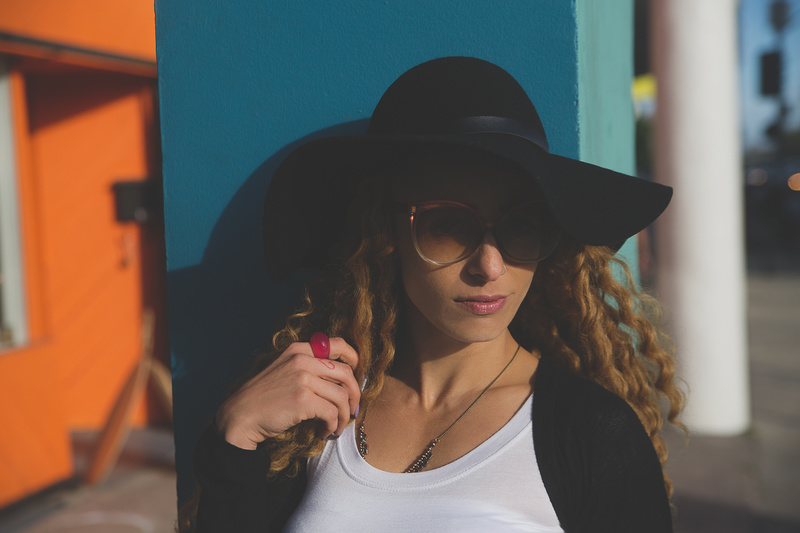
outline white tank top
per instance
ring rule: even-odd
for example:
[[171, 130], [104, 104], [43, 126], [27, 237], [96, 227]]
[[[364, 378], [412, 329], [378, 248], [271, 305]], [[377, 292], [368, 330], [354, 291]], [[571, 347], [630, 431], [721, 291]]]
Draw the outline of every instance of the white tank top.
[[531, 420], [532, 397], [502, 429], [469, 453], [453, 462], [432, 470], [409, 474], [384, 472], [369, 465], [357, 452], [354, 423], [350, 425], [337, 440], [328, 441], [321, 454], [308, 461], [308, 485], [300, 505], [290, 519], [284, 531], [289, 533], [335, 531], [380, 533], [387, 532], [523, 532], [540, 533], [563, 532], [542, 482], [533, 447]]

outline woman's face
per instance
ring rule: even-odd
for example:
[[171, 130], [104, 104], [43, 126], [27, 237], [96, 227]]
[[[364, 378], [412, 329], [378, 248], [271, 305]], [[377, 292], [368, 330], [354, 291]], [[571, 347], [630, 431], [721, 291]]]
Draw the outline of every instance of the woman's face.
[[[431, 325], [443, 334], [455, 340], [467, 343], [488, 341], [496, 338], [505, 332], [528, 292], [536, 269], [536, 263], [517, 263], [501, 254], [492, 232], [488, 232], [473, 254], [458, 262], [444, 266], [433, 264], [421, 258], [413, 243], [408, 215], [398, 215], [398, 247], [400, 255], [402, 280], [410, 304], [408, 308], [410, 327]], [[540, 195], [530, 184], [530, 179], [522, 171], [507, 163], [483, 156], [465, 154], [464, 157], [430, 158], [412, 165], [400, 174], [393, 191], [395, 201], [412, 204], [435, 200], [457, 201], [474, 208], [487, 223], [494, 223], [511, 208], [523, 203], [540, 200]]]

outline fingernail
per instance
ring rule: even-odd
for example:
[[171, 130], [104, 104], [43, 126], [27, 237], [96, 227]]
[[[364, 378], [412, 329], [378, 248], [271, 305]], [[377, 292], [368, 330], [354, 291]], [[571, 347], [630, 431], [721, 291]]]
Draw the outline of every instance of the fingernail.
[[357, 405], [354, 415], [354, 418], [357, 418], [359, 413], [360, 408], [360, 404]]

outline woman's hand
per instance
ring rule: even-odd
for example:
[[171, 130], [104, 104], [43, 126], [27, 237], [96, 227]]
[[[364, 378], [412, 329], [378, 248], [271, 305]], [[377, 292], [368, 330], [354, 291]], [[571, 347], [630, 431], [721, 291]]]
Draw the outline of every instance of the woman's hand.
[[230, 443], [242, 449], [255, 449], [258, 443], [275, 436], [305, 420], [317, 418], [324, 425], [319, 436], [324, 439], [332, 433], [341, 434], [355, 413], [360, 400], [360, 389], [353, 373], [358, 363], [358, 353], [341, 338], [330, 338], [330, 353], [328, 359], [316, 359], [308, 342], [297, 342], [290, 345], [272, 364], [246, 383], [229, 398], [224, 403], [217, 412], [216, 423], [221, 435]]

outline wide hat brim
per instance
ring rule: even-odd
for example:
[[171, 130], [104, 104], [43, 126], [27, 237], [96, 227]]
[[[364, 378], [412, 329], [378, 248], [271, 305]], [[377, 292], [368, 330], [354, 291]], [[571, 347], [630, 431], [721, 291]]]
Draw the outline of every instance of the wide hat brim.
[[369, 135], [332, 137], [315, 140], [301, 146], [288, 155], [274, 175], [265, 203], [263, 237], [269, 275], [274, 280], [280, 280], [299, 267], [320, 268], [337, 252], [331, 249], [343, 227], [342, 208], [347, 205], [364, 178], [386, 176], [379, 171], [437, 147], [455, 147], [505, 158], [515, 163], [531, 177], [541, 190], [548, 206], [562, 230], [577, 242], [589, 245], [603, 245], [618, 249], [625, 240], [645, 228], [665, 210], [672, 196], [671, 188], [591, 164], [549, 153], [522, 137], [498, 132], [485, 132], [462, 135]]
[[392, 174], [385, 170], [398, 168], [423, 152], [447, 148], [474, 151], [502, 158], [517, 164], [542, 191], [548, 206], [564, 233], [580, 243], [616, 247], [651, 223], [668, 205], [672, 192], [670, 188], [587, 163], [551, 154], [543, 125], [534, 106], [521, 86], [507, 71], [487, 61], [466, 57], [446, 57], [422, 63], [402, 74], [384, 93], [371, 116], [366, 134], [330, 137], [310, 141], [291, 152], [277, 170], [270, 185], [265, 204], [263, 235], [268, 271], [273, 280], [280, 280], [297, 267], [323, 267], [338, 256], [346, 210], [366, 177], [373, 179]]

